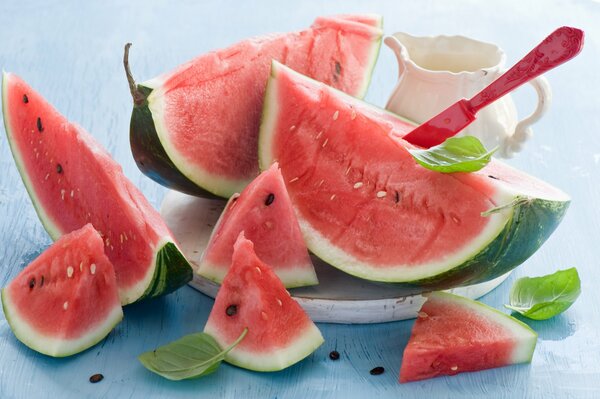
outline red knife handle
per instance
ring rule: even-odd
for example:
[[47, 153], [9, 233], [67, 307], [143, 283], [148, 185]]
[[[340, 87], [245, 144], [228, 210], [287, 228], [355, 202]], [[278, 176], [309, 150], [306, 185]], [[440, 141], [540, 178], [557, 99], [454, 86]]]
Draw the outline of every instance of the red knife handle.
[[523, 84], [575, 57], [582, 50], [584, 39], [584, 32], [580, 29], [569, 27], [561, 27], [556, 30], [546, 38], [537, 46], [516, 64], [487, 87], [472, 98], [468, 102], [472, 112], [475, 113], [487, 105]]

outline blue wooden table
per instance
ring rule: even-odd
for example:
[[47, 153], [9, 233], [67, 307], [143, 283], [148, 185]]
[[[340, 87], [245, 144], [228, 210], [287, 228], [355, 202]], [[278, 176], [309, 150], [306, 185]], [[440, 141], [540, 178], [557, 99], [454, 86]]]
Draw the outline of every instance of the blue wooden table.
[[[213, 301], [187, 286], [166, 297], [125, 308], [125, 320], [99, 345], [81, 354], [65, 359], [54, 359], [34, 353], [14, 338], [4, 317], [0, 315], [0, 398], [166, 397], [285, 398], [360, 398], [465, 397], [600, 398], [600, 210], [600, 3], [596, 1], [497, 2], [369, 1], [350, 0], [302, 2], [293, 7], [280, 0], [260, 2], [197, 2], [99, 1], [94, 4], [76, 1], [0, 1], [0, 68], [20, 74], [70, 119], [78, 122], [102, 142], [156, 207], [166, 191], [138, 172], [127, 144], [131, 101], [121, 63], [123, 43], [133, 41], [131, 63], [138, 80], [148, 79], [210, 49], [220, 48], [246, 37], [267, 32], [297, 30], [309, 26], [316, 15], [355, 12], [376, 12], [385, 16], [385, 32], [404, 31], [416, 34], [463, 34], [499, 44], [507, 53], [509, 66], [555, 28], [562, 25], [574, 25], [586, 30], [586, 47], [580, 57], [547, 75], [555, 96], [549, 113], [535, 127], [535, 137], [511, 163], [562, 188], [572, 196], [572, 205], [564, 221], [548, 242], [501, 286], [481, 300], [499, 309], [508, 299], [509, 288], [517, 277], [540, 275], [576, 265], [581, 275], [583, 293], [575, 305], [562, 315], [546, 322], [528, 322], [540, 335], [533, 363], [401, 385], [397, 382], [402, 353], [414, 321], [369, 325], [319, 325], [327, 342], [305, 361], [279, 373], [260, 374], [225, 365], [214, 375], [196, 381], [170, 382], [148, 372], [136, 361], [137, 354], [203, 328]], [[0, 134], [0, 285], [4, 286], [51, 242], [35, 213], [15, 168], [4, 133]], [[382, 105], [389, 94], [397, 73], [393, 53], [383, 47], [367, 100]], [[522, 114], [533, 108], [533, 93], [523, 88], [515, 97]], [[96, 385], [87, 382], [90, 375], [101, 372], [106, 378]], [[372, 377], [368, 371], [375, 366], [385, 366], [385, 374]], [[330, 361], [327, 354], [335, 348], [341, 355], [340, 361]]]

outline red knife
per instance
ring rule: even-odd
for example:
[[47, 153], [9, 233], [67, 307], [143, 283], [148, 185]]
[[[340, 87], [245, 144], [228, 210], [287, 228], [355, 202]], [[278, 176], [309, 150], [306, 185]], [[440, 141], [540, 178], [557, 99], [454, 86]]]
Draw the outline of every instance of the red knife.
[[403, 139], [413, 144], [427, 148], [440, 144], [446, 139], [458, 133], [475, 120], [475, 114], [481, 109], [523, 84], [575, 57], [582, 50], [584, 39], [584, 32], [580, 29], [569, 27], [561, 27], [552, 33], [515, 65], [484, 89], [469, 100], [463, 99], [457, 102], [404, 136]]

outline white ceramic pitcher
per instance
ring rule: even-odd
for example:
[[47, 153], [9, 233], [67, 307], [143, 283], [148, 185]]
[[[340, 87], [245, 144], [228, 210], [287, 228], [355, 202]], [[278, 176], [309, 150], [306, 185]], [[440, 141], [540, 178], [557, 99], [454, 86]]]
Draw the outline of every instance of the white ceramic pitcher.
[[[385, 38], [385, 44], [395, 52], [399, 66], [399, 75], [397, 84], [387, 103], [386, 109], [419, 123], [426, 121], [457, 101], [463, 98], [470, 98], [499, 77], [505, 69], [505, 53], [496, 45], [461, 36], [416, 37], [403, 33], [396, 33]], [[541, 118], [551, 103], [551, 90], [546, 78], [538, 77], [530, 82], [537, 92], [538, 102], [535, 112], [519, 122], [513, 100], [507, 95], [478, 112], [476, 121], [457, 135], [472, 135], [478, 137], [488, 149], [499, 147], [496, 155], [506, 158], [510, 158], [521, 149], [523, 144], [532, 134], [531, 125]]]

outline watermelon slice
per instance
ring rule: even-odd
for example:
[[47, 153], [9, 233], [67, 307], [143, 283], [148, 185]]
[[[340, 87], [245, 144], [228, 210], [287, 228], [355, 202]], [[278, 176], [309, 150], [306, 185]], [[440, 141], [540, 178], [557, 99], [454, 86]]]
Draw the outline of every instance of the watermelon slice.
[[347, 16], [317, 18], [310, 28], [299, 32], [258, 37], [240, 42], [230, 47], [203, 55], [179, 67], [173, 71], [138, 85], [132, 79], [127, 60], [125, 64], [134, 100], [130, 138], [133, 155], [141, 171], [161, 184], [193, 195], [230, 197], [234, 193], [239, 192], [259, 173], [256, 149], [265, 84], [269, 74], [271, 60], [276, 59], [306, 74], [355, 96], [361, 97], [365, 94], [378, 53], [382, 34], [380, 17], [373, 15], [345, 15]]
[[156, 296], [170, 292], [192, 279], [192, 269], [175, 244], [171, 234], [158, 213], [151, 206], [139, 190], [124, 176], [121, 168], [93, 138], [80, 127], [70, 122], [60, 114], [25, 82], [13, 74], [4, 74], [2, 88], [4, 123], [14, 159], [40, 219], [51, 237], [55, 240], [64, 234], [77, 229], [91, 222], [104, 239], [106, 253], [114, 266], [122, 304], [127, 304], [144, 298]]
[[441, 292], [435, 292], [427, 295], [427, 300], [419, 312], [407, 346], [404, 351], [400, 375], [400, 382], [410, 382], [445, 375], [454, 375], [462, 372], [475, 371], [531, 361], [537, 340], [537, 334], [525, 324], [520, 321], [479, 302], [455, 295]]
[[254, 243], [254, 248], [258, 257], [269, 265], [287, 288], [319, 284], [311, 261], [279, 169], [275, 163], [248, 185], [240, 195], [234, 194], [225, 208], [214, 229], [197, 271], [199, 275], [219, 283], [223, 280], [231, 263], [234, 244], [240, 233], [244, 231], [246, 237]]
[[355, 276], [376, 281], [409, 283], [439, 288], [483, 282], [502, 275], [523, 262], [538, 249], [560, 222], [568, 206], [569, 197], [556, 188], [496, 161], [477, 173], [441, 174], [417, 165], [407, 150], [414, 147], [400, 137], [414, 127], [409, 122], [306, 77], [274, 61], [267, 90], [259, 143], [260, 166], [266, 168], [274, 161], [278, 161], [308, 247], [315, 254], [328, 263]]
[[206, 325], [204, 331], [214, 337], [221, 347], [228, 347], [240, 336], [245, 327], [249, 330], [244, 339], [226, 357], [226, 361], [237, 366], [258, 371], [277, 371], [296, 363], [308, 356], [324, 342], [321, 333], [297, 302], [292, 299], [281, 282], [269, 266], [265, 265], [255, 254], [252, 242], [246, 239], [242, 232], [235, 244], [231, 267], [220, 288]]
[[119, 299], [114, 269], [104, 252], [103, 240], [90, 223], [82, 228], [63, 236], [24, 269], [19, 274], [9, 285], [2, 290], [2, 303], [5, 316], [16, 337], [28, 347], [46, 355], [60, 357], [71, 355], [83, 351], [99, 342], [121, 321], [123, 314]]

